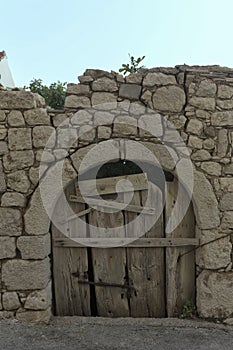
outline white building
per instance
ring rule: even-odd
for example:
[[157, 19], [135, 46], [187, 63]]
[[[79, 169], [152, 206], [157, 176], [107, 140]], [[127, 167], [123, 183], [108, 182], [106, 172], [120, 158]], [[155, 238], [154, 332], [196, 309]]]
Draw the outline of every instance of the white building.
[[7, 59], [6, 52], [5, 51], [1, 51], [0, 54], [0, 84], [7, 88], [11, 88], [15, 87], [11, 72], [9, 68]]

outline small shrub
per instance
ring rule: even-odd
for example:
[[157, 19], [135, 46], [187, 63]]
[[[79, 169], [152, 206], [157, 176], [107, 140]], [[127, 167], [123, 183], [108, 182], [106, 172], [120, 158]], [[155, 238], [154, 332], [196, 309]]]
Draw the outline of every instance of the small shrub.
[[29, 87], [25, 87], [25, 89], [29, 89], [31, 92], [40, 94], [43, 98], [44, 96], [47, 105], [55, 109], [59, 109], [63, 108], [65, 100], [66, 92], [66, 84], [68, 83], [63, 83], [59, 81], [53, 83], [49, 86], [43, 85], [43, 81], [40, 79], [34, 79], [30, 82]]
[[132, 57], [129, 53], [130, 63], [124, 64], [122, 64], [122, 66], [119, 70], [119, 72], [124, 74], [125, 76], [128, 73], [134, 73], [138, 72], [139, 69], [144, 68], [146, 67], [142, 66], [139, 66], [142, 61], [144, 60], [145, 56], [139, 57], [136, 60], [133, 55]]

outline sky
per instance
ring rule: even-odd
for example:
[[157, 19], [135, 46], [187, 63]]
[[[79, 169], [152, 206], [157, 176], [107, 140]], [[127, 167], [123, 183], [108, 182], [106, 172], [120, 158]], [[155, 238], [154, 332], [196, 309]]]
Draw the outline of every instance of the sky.
[[232, 43], [233, 25], [233, 0], [227, 0], [60, 0], [0, 0], [1, 25], [0, 38], [0, 50], [7, 51], [8, 61], [16, 86], [20, 87], [27, 86], [32, 79], [39, 78], [48, 85], [56, 81], [69, 82], [77, 82], [77, 76], [82, 75], [86, 68], [92, 68], [118, 71], [122, 63], [128, 63], [128, 53], [136, 57], [145, 55], [144, 65], [149, 68], [158, 66], [171, 67], [179, 64], [202, 65], [217, 64], [223, 66], [233, 67], [233, 47]]

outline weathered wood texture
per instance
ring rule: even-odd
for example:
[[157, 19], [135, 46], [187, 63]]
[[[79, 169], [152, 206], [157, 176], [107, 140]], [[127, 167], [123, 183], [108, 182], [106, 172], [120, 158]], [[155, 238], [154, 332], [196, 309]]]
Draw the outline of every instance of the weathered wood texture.
[[[195, 306], [195, 258], [194, 251], [190, 251], [190, 247], [174, 247], [166, 249], [166, 279], [167, 283], [166, 287], [167, 295], [167, 313], [168, 317], [173, 317], [181, 314], [184, 304], [192, 300]], [[186, 237], [191, 238], [195, 236], [195, 225], [192, 205], [191, 202], [186, 214], [181, 222], [175, 230], [171, 234], [167, 234], [167, 238], [179, 238]], [[167, 183], [166, 204], [165, 211], [166, 223], [170, 217], [171, 212], [174, 206], [174, 198], [176, 198], [178, 184], [176, 178], [173, 182]], [[180, 203], [179, 202], [180, 209], [184, 202], [187, 195], [184, 189], [180, 189], [182, 196]], [[188, 251], [188, 254], [184, 255], [180, 258], [180, 256]]]
[[[82, 315], [89, 316], [91, 315], [90, 302], [90, 293], [89, 286], [79, 284], [77, 278], [88, 279], [88, 262], [87, 249], [77, 248], [69, 248], [61, 249], [53, 244], [53, 274], [56, 314], [61, 316], [70, 315]], [[82, 232], [80, 232], [80, 227], [76, 227], [75, 221], [67, 222], [69, 233], [71, 233], [78, 230], [80, 235], [86, 236], [85, 227], [86, 229], [86, 224], [82, 226]], [[57, 215], [62, 217], [65, 215], [64, 204], [58, 200], [55, 210]], [[54, 224], [52, 227], [52, 235], [54, 240], [65, 237], [63, 235]], [[85, 208], [85, 204], [73, 203], [71, 205], [73, 211], [77, 213]], [[74, 191], [74, 184], [71, 184], [66, 191], [68, 195]]]
[[[194, 251], [179, 258], [180, 254], [190, 251], [192, 245], [199, 245], [199, 240], [195, 239], [193, 210], [191, 205], [179, 226], [169, 235], [165, 235], [165, 222], [168, 218], [173, 208], [177, 192], [177, 181], [167, 183], [167, 191], [163, 194], [160, 188], [148, 181], [143, 174], [129, 175], [138, 189], [134, 192], [121, 190], [116, 196], [116, 178], [100, 179], [99, 184], [105, 204], [91, 195], [92, 187], [86, 182], [87, 193], [94, 208], [86, 207], [76, 184], [70, 185], [66, 191], [66, 195], [72, 209], [79, 216], [79, 220], [75, 220], [75, 215], [68, 213], [64, 207], [59, 206], [59, 201], [56, 209], [67, 228], [67, 237], [61, 234], [57, 228], [53, 225], [53, 250], [54, 280], [56, 311], [57, 315], [88, 315], [92, 314], [107, 317], [160, 317], [180, 315], [185, 303], [195, 298], [195, 272]], [[119, 245], [122, 239], [122, 246], [111, 248], [87, 248], [85, 244], [89, 241], [91, 245], [101, 246], [99, 242], [103, 242], [103, 246], [110, 241], [118, 241]], [[159, 218], [146, 234], [142, 234], [148, 222], [153, 221], [155, 213], [160, 213]], [[129, 203], [124, 210], [113, 211], [121, 206], [120, 202]], [[166, 205], [163, 211], [163, 196], [166, 196]], [[148, 207], [148, 211], [144, 211], [144, 205]], [[125, 245], [126, 239], [130, 239], [129, 243]], [[133, 221], [140, 216], [141, 220]], [[183, 190], [182, 197], [187, 194]], [[137, 182], [142, 180], [142, 186]], [[82, 246], [82, 237], [85, 242]], [[148, 188], [150, 194], [148, 198]]]

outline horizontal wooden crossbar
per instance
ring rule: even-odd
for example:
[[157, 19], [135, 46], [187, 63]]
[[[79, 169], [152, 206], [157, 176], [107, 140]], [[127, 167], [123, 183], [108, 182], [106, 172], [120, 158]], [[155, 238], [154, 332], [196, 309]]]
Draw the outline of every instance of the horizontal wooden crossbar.
[[[88, 199], [88, 203], [94, 207], [98, 207], [123, 210], [131, 212], [141, 213], [143, 210], [143, 214], [153, 215], [156, 213], [155, 208], [148, 207], [144, 207], [139, 205], [130, 205], [129, 203], [126, 207], [126, 204], [114, 201], [107, 200], [101, 200], [89, 197]], [[78, 196], [70, 195], [69, 200], [71, 202], [86, 203], [83, 198]], [[125, 204], [126, 208], [122, 209], [122, 205], [123, 207]]]
[[[81, 187], [83, 196], [92, 196], [99, 195], [112, 194], [116, 193], [116, 186], [117, 188], [117, 192], [120, 193], [136, 191], [141, 190], [148, 190], [148, 181], [147, 176], [144, 172], [139, 174], [128, 175], [105, 178], [103, 178], [92, 180], [86, 180], [80, 181], [76, 183], [76, 191], [79, 196], [80, 192], [79, 186]], [[122, 180], [127, 180], [123, 182]], [[131, 183], [129, 185], [128, 181]]]
[[[113, 248], [149, 248], [174, 247], [195, 246], [199, 246], [200, 240], [196, 238], [140, 238], [130, 243], [126, 244], [127, 236], [125, 239], [121, 238], [107, 238], [103, 239], [89, 238], [73, 238], [77, 241], [75, 241], [69, 238], [57, 238], [53, 239], [54, 243], [56, 247], [79, 248], [86, 248], [86, 244], [87, 245], [95, 247], [107, 246], [111, 246], [110, 242], [111, 243], [119, 246]], [[81, 243], [83, 240], [83, 244]]]

